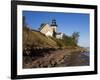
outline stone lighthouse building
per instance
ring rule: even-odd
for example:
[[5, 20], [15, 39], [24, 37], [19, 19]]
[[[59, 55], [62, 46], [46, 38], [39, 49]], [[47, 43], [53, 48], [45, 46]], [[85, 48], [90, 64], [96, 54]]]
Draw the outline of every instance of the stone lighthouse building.
[[50, 25], [46, 23], [44, 23], [40, 26], [39, 31], [47, 36], [54, 37], [59, 38], [57, 39], [62, 39], [63, 37], [63, 33], [58, 32], [57, 29], [58, 26], [55, 19], [53, 19]]

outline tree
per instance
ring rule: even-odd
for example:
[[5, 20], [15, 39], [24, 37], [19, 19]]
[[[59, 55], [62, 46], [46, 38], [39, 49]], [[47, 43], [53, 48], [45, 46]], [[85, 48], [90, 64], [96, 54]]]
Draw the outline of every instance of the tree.
[[39, 26], [39, 30], [41, 30], [45, 24], [46, 23], [41, 23], [40, 28]]
[[79, 32], [73, 32], [72, 37], [77, 45], [79, 37], [79, 35], [80, 37]]
[[53, 30], [53, 37], [56, 37], [56, 33], [54, 29]]
[[46, 23], [41, 23], [40, 27], [43, 27], [45, 24]]

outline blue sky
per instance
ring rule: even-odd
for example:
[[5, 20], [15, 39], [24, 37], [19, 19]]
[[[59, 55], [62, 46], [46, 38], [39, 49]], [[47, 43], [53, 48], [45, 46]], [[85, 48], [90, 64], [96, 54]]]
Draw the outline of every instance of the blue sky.
[[23, 16], [25, 16], [26, 22], [30, 27], [37, 30], [40, 26], [41, 23], [48, 23], [50, 24], [52, 20], [52, 19], [56, 19], [57, 25], [58, 25], [57, 30], [58, 32], [62, 32], [69, 36], [71, 36], [73, 32], [80, 32], [80, 35], [78, 44], [81, 46], [85, 47], [89, 47], [90, 38], [89, 34], [90, 36], [89, 28], [90, 24], [88, 23], [90, 22], [89, 19], [89, 14], [75, 13], [64, 13], [58, 12], [60, 13], [56, 12], [42, 12], [36, 11], [38, 12], [34, 11], [23, 11]]

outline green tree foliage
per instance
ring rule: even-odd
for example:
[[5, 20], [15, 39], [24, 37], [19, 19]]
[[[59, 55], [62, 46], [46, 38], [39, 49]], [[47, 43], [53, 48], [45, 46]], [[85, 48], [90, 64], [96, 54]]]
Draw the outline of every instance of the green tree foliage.
[[68, 46], [76, 46], [75, 40], [71, 37], [64, 34], [63, 39], [62, 39], [65, 45]]
[[79, 32], [73, 32], [72, 37], [77, 45], [79, 37], [79, 35], [80, 37]]
[[63, 37], [63, 39], [58, 39], [54, 37], [51, 37], [51, 39], [53, 39], [57, 44], [59, 48], [65, 48], [72, 47], [76, 47], [77, 45], [77, 43], [76, 43], [74, 38], [72, 36], [68, 36], [64, 34]]

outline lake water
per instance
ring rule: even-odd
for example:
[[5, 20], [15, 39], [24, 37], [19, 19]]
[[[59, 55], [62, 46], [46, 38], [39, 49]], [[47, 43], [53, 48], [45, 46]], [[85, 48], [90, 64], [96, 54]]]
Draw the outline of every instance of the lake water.
[[83, 52], [81, 53], [71, 53], [73, 54], [69, 56], [64, 59], [64, 62], [56, 66], [89, 66], [90, 62], [89, 60], [90, 56], [89, 57], [90, 53], [88, 52]]
[[90, 56], [90, 52], [83, 52], [80, 54], [83, 54], [87, 56]]

